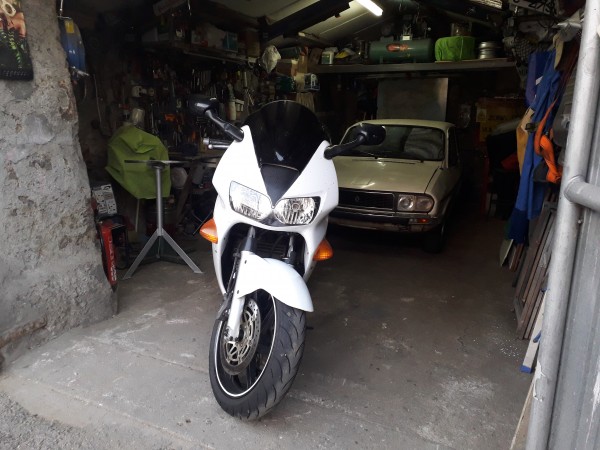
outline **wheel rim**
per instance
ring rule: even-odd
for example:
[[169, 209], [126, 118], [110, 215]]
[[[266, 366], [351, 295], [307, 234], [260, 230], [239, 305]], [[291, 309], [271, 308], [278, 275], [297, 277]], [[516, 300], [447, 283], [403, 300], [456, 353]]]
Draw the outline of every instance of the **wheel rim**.
[[252, 362], [259, 340], [261, 328], [261, 317], [258, 305], [253, 299], [247, 300], [242, 313], [242, 319], [240, 325], [240, 333], [242, 337], [240, 340], [232, 343], [220, 337], [220, 361], [226, 373], [230, 375], [240, 375], [248, 366]]
[[213, 354], [216, 377], [221, 389], [228, 395], [235, 398], [244, 396], [253, 389], [263, 375], [271, 356], [277, 324], [277, 315], [274, 298], [268, 294], [259, 295], [255, 293], [253, 298], [247, 298], [242, 317], [240, 328], [242, 335], [240, 341], [234, 344], [226, 343], [224, 321], [217, 323], [217, 337], [214, 344]]

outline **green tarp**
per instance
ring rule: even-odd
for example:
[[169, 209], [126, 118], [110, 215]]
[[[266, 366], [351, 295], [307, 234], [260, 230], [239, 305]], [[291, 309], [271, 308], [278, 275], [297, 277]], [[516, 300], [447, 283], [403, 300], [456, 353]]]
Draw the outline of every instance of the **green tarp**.
[[[149, 199], [156, 198], [156, 185], [154, 169], [145, 164], [135, 163], [126, 163], [125, 160], [138, 160], [145, 161], [150, 159], [161, 160], [168, 160], [168, 151], [159, 138], [131, 125], [127, 125], [118, 129], [108, 143], [108, 161], [106, 169], [115, 180], [137, 199]], [[171, 188], [170, 170], [168, 166], [162, 171], [162, 190], [163, 196], [168, 196]]]

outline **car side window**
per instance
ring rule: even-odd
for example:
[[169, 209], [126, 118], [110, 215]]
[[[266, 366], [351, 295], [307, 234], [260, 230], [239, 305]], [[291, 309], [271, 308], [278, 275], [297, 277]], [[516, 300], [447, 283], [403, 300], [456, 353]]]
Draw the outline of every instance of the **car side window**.
[[450, 127], [448, 136], [449, 144], [448, 164], [450, 168], [458, 165], [459, 161], [458, 148], [455, 129]]

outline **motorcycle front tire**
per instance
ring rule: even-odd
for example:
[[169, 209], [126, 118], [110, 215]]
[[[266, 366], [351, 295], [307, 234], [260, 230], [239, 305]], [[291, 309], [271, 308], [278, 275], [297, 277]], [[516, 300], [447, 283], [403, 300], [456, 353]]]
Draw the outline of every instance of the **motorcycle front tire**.
[[[299, 368], [304, 348], [306, 323], [305, 312], [286, 305], [264, 291], [259, 291], [247, 296], [241, 325], [242, 335], [241, 342], [248, 342], [243, 347], [234, 349], [224, 340], [226, 321], [217, 320], [214, 325], [211, 340], [209, 355], [209, 373], [212, 390], [219, 405], [230, 415], [243, 420], [255, 420], [265, 415], [281, 401], [290, 388]], [[238, 375], [232, 374], [228, 359], [224, 355], [234, 358], [248, 351], [247, 361], [251, 362]], [[259, 327], [256, 346], [243, 336], [244, 332], [250, 334]], [[258, 311], [255, 315], [260, 316], [260, 320], [251, 319], [253, 309]], [[254, 328], [248, 324], [254, 320]]]

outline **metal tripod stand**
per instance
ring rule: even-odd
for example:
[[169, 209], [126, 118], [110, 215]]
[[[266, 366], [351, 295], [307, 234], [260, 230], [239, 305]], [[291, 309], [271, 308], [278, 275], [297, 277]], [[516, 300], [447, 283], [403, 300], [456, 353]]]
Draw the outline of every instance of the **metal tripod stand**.
[[[162, 185], [162, 172], [167, 166], [184, 163], [180, 161], [171, 161], [149, 160], [145, 161], [131, 160], [126, 160], [125, 163], [143, 163], [154, 169], [156, 180], [156, 191], [157, 227], [156, 229], [123, 278], [128, 280], [156, 243], [156, 248], [155, 261], [162, 260], [179, 263], [183, 260], [191, 268], [194, 273], [203, 273], [183, 250], [171, 237], [163, 227], [163, 208]], [[167, 243], [180, 257], [165, 254], [164, 251], [167, 247]]]

